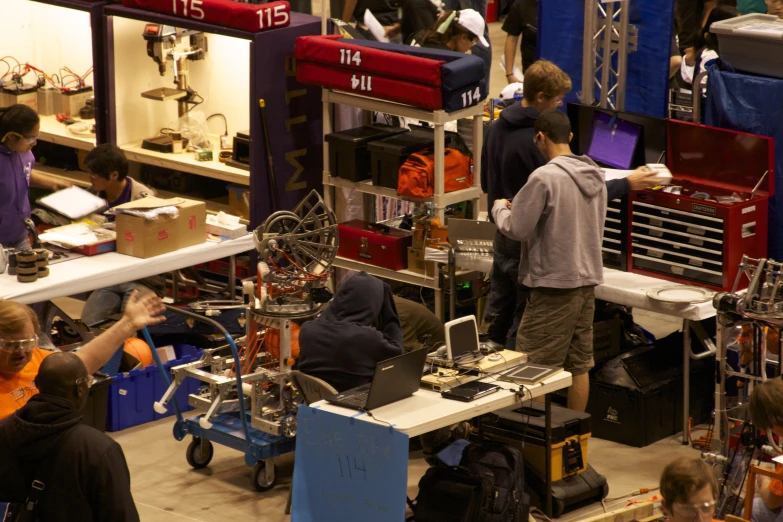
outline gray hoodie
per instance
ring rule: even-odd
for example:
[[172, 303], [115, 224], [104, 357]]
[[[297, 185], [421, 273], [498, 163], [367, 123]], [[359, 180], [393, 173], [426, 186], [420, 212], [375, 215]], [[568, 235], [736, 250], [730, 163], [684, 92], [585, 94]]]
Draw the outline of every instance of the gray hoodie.
[[539, 287], [569, 289], [603, 284], [603, 273], [601, 248], [607, 203], [607, 193], [603, 171], [587, 156], [558, 156], [533, 172], [528, 181], [514, 198], [510, 210], [500, 202], [491, 209], [495, 222], [503, 235], [522, 242], [523, 246], [519, 269], [519, 282], [529, 287]]

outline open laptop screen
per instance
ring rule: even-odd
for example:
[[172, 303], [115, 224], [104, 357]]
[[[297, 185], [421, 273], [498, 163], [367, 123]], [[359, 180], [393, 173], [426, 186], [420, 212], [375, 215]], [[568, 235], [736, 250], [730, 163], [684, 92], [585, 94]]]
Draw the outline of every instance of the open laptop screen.
[[448, 335], [448, 343], [450, 348], [452, 359], [456, 359], [465, 354], [479, 351], [477, 326], [475, 320], [465, 320], [463, 321], [455, 321], [449, 324]]
[[617, 169], [628, 170], [632, 169], [634, 154], [642, 133], [642, 126], [637, 124], [626, 121], [616, 116], [599, 112], [595, 112], [593, 116], [592, 129], [590, 140], [586, 155], [598, 163]]

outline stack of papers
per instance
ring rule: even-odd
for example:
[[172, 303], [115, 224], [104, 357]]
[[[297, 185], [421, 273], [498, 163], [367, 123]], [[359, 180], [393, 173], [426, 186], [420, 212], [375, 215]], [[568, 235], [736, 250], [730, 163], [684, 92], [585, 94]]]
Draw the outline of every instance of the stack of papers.
[[83, 224], [74, 224], [53, 228], [38, 236], [41, 241], [58, 245], [67, 248], [79, 247], [117, 240], [115, 231], [102, 228], [100, 226]]

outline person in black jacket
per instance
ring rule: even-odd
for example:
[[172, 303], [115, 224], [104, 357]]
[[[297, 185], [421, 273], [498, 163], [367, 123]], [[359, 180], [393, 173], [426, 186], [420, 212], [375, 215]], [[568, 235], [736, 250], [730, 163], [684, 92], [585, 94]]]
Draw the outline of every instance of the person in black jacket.
[[115, 441], [92, 427], [80, 424], [89, 391], [89, 376], [83, 361], [73, 353], [60, 352], [51, 355], [42, 362], [35, 381], [40, 393], [31, 398], [25, 406], [0, 423], [0, 502], [25, 502], [34, 480], [41, 480], [45, 486], [37, 508], [38, 519], [65, 522], [129, 522], [140, 521], [130, 490], [130, 474], [121, 448]]
[[340, 392], [369, 383], [373, 377], [376, 363], [403, 354], [403, 333], [390, 287], [380, 280], [361, 271], [349, 279], [340, 287], [330, 304], [318, 318], [302, 325], [299, 337], [300, 351], [298, 369], [307, 374], [324, 380]]
[[[546, 163], [534, 140], [535, 133], [534, 126], [539, 114], [545, 110], [561, 107], [566, 94], [571, 90], [572, 85], [569, 77], [557, 65], [545, 60], [538, 60], [531, 65], [525, 74], [523, 98], [522, 103], [515, 103], [502, 111], [499, 120], [492, 124], [487, 131], [482, 151], [481, 186], [491, 203], [500, 199], [511, 200], [525, 184], [531, 173]], [[518, 283], [518, 269], [520, 258], [521, 244], [496, 232], [494, 244], [494, 259], [491, 280], [491, 291], [482, 327], [491, 340], [513, 350], [516, 344], [516, 335], [529, 292]], [[608, 201], [621, 197], [631, 189], [637, 190], [651, 187], [656, 184], [647, 180], [656, 173], [639, 171], [626, 178], [607, 182]]]

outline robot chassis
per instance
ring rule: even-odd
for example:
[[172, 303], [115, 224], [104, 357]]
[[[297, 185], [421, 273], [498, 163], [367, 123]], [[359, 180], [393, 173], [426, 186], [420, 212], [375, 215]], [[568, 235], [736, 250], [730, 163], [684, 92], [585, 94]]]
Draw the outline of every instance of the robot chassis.
[[[241, 307], [246, 309], [246, 336], [240, 340], [241, 350], [237, 349], [229, 335], [224, 331], [232, 353], [225, 355], [225, 347], [205, 350], [201, 360], [172, 368], [170, 385], [160, 400], [154, 404], [155, 411], [162, 414], [180, 386], [188, 376], [204, 383], [198, 394], [189, 395], [189, 404], [203, 413], [197, 419], [181, 420], [175, 428], [175, 437], [181, 440], [188, 432], [200, 437], [194, 441], [188, 451], [188, 461], [195, 467], [204, 467], [211, 457], [211, 447], [204, 448], [204, 439], [221, 440], [210, 436], [214, 422], [240, 417], [246, 436], [246, 464], [252, 465], [263, 460], [270, 451], [261, 451], [253, 432], [261, 432], [261, 440], [284, 441], [281, 447], [291, 448], [297, 429], [296, 415], [297, 407], [289, 377], [294, 361], [291, 356], [291, 324], [293, 320], [310, 318], [320, 313], [332, 297], [327, 287], [331, 273], [331, 266], [337, 253], [337, 226], [335, 216], [316, 191], [312, 191], [293, 211], [279, 211], [272, 214], [254, 232], [254, 240], [259, 256], [258, 275], [243, 282], [243, 304], [232, 301], [206, 301], [192, 305], [194, 309], [213, 315], [215, 310]], [[269, 329], [277, 329], [279, 333], [279, 356], [277, 361], [263, 349], [264, 337]], [[274, 480], [273, 466], [264, 466], [267, 479], [253, 477], [257, 490], [268, 489]], [[192, 456], [201, 442], [202, 463]], [[244, 444], [228, 443], [236, 449], [242, 449]], [[245, 405], [249, 397], [250, 403], [249, 416]], [[246, 418], [250, 423], [250, 431], [246, 425]]]
[[[783, 263], [770, 259], [754, 259], [743, 255], [732, 292], [717, 293], [712, 300], [717, 313], [716, 359], [719, 376], [715, 392], [715, 405], [714, 434], [709, 452], [702, 455], [709, 460], [718, 463], [725, 463], [729, 456], [730, 426], [726, 397], [726, 378], [739, 377], [747, 383], [741, 393], [747, 398], [753, 390], [754, 383], [767, 381], [766, 363], [773, 363], [777, 368], [777, 376], [781, 374], [781, 362], [768, 359], [768, 332], [778, 333], [777, 349], [778, 357], [781, 352], [780, 333], [783, 325]], [[746, 340], [740, 342], [740, 371], [733, 370], [727, 363], [727, 330], [733, 327], [743, 327], [748, 333]], [[763, 453], [778, 454], [782, 452], [769, 435], [768, 444], [758, 447]], [[746, 291], [738, 291], [745, 278], [749, 283]]]

